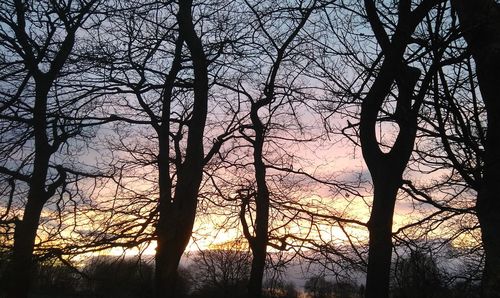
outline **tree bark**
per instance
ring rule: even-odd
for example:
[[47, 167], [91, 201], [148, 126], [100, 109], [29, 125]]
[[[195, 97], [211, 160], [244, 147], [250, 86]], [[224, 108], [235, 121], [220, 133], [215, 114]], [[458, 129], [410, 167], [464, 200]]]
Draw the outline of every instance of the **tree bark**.
[[476, 1], [458, 0], [453, 0], [452, 4], [458, 15], [460, 27], [476, 65], [476, 70], [481, 94], [484, 101], [487, 113], [487, 129], [482, 180], [478, 191], [476, 209], [478, 218], [481, 228], [483, 245], [485, 253], [485, 266], [483, 271], [481, 297], [500, 297], [500, 199], [498, 193], [498, 185], [500, 185], [500, 58], [500, 5], [493, 0], [480, 0]]

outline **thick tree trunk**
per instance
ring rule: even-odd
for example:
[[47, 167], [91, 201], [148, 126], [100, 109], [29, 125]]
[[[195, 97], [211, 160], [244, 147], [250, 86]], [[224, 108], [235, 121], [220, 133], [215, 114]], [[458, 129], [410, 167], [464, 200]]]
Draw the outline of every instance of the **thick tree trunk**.
[[[477, 212], [482, 234], [483, 247], [485, 252], [485, 266], [483, 270], [481, 294], [481, 297], [500, 297], [500, 211], [500, 203], [498, 199], [498, 187], [491, 188], [491, 183], [485, 182], [478, 196], [477, 207]], [[498, 173], [495, 178], [496, 184], [497, 186], [500, 181]]]
[[[392, 229], [393, 217], [397, 193], [402, 181], [402, 176], [412, 151], [416, 135], [417, 121], [416, 117], [422, 100], [414, 97], [414, 90], [420, 75], [420, 70], [406, 65], [404, 58], [405, 50], [416, 27], [421, 20], [432, 7], [433, 1], [422, 1], [413, 12], [408, 1], [399, 7], [399, 19], [393, 36], [389, 38], [379, 18], [374, 0], [365, 0], [365, 6], [369, 22], [379, 43], [383, 50], [384, 60], [370, 89], [363, 101], [361, 109], [360, 128], [360, 139], [363, 157], [371, 174], [374, 187], [373, 203], [368, 227], [369, 233], [369, 250], [365, 297], [370, 298], [389, 298], [390, 273], [392, 250]], [[386, 98], [391, 92], [391, 87], [394, 82], [398, 89], [396, 108], [392, 116], [393, 120], [398, 124], [400, 130], [390, 151], [386, 153], [381, 151], [376, 134], [378, 116]]]
[[[166, 289], [173, 289], [172, 293], [177, 293], [182, 290], [175, 287], [178, 283], [177, 268], [179, 264], [182, 253], [172, 253], [168, 251], [168, 238], [165, 236], [171, 234], [168, 227], [171, 223], [167, 220], [172, 202], [172, 181], [170, 175], [170, 141], [169, 137], [170, 129], [170, 116], [172, 95], [175, 81], [178, 73], [181, 68], [181, 55], [183, 44], [183, 39], [179, 36], [176, 45], [175, 56], [169, 73], [166, 78], [163, 90], [161, 123], [157, 132], [158, 134], [159, 149], [157, 165], [158, 164], [159, 201], [158, 204], [159, 219], [156, 232], [157, 238], [157, 252], [155, 258], [155, 292], [158, 297], [166, 297]], [[171, 246], [174, 251], [178, 251], [182, 249]]]
[[190, 239], [194, 222], [196, 210], [196, 198], [190, 200], [192, 205], [174, 209], [162, 215], [165, 219], [163, 227], [157, 227], [158, 231], [156, 254], [155, 260], [156, 262], [156, 276], [155, 281], [156, 297], [182, 297], [182, 288], [178, 288], [178, 268], [180, 260]]
[[252, 259], [250, 276], [248, 284], [248, 297], [255, 298], [261, 297], [262, 293], [263, 275], [264, 277], [265, 265], [267, 250], [266, 252], [267, 241], [265, 242], [256, 243], [256, 244], [252, 250], [253, 259]]
[[374, 183], [374, 194], [373, 205], [370, 219], [368, 223], [369, 234], [369, 250], [367, 275], [366, 294], [367, 298], [389, 297], [390, 272], [392, 251], [392, 228], [394, 208], [397, 192], [401, 183], [401, 176], [392, 178], [392, 175], [387, 175], [385, 180], [379, 180]]
[[28, 292], [31, 286], [34, 267], [33, 260], [33, 253], [40, 215], [43, 206], [40, 202], [40, 196], [37, 196], [37, 191], [31, 191], [28, 197], [28, 202], [25, 208], [23, 219], [16, 226], [14, 237], [14, 244], [12, 258], [5, 273], [5, 277], [4, 281], [7, 288], [7, 297], [17, 298], [28, 297]]
[[498, 194], [498, 185], [500, 185], [500, 59], [500, 5], [493, 0], [478, 0], [474, 1], [462, 0], [454, 0], [452, 3], [459, 17], [460, 26], [476, 64], [477, 75], [480, 89], [487, 111], [487, 132], [485, 149], [483, 177], [478, 192], [476, 209], [482, 233], [482, 238], [485, 255], [485, 266], [482, 279], [482, 297], [500, 297], [500, 198]]
[[[486, 58], [482, 61], [479, 59], [476, 60], [478, 76], [481, 92], [486, 104], [488, 122], [487, 127], [486, 144], [485, 148], [483, 177], [477, 198], [476, 209], [481, 229], [482, 235], [483, 246], [485, 253], [485, 266], [483, 271], [481, 296], [489, 298], [492, 297], [500, 297], [500, 197], [498, 191], [498, 185], [500, 185], [500, 33], [497, 36], [498, 45], [496, 57]], [[498, 22], [499, 26], [499, 33], [500, 31], [500, 22]]]

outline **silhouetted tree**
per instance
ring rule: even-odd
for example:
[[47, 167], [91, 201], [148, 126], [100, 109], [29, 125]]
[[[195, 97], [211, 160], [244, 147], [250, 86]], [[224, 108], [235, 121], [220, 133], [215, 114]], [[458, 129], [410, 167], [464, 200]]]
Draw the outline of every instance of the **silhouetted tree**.
[[[321, 255], [323, 268], [349, 275], [368, 263], [366, 297], [388, 298], [393, 239], [403, 242], [413, 240], [405, 233], [417, 228], [428, 237], [441, 223], [457, 217], [468, 219], [476, 212], [481, 226], [486, 262], [483, 277], [483, 297], [499, 297], [500, 267], [499, 218], [500, 205], [495, 198], [495, 183], [500, 183], [500, 175], [495, 171], [500, 150], [500, 120], [498, 98], [500, 16], [498, 0], [480, 0], [478, 5], [459, 0], [343, 1], [314, 0], [302, 1], [102, 1], [10, 0], [0, 5], [0, 268], [8, 297], [27, 297], [34, 268], [33, 249], [64, 262], [64, 256], [119, 246], [136, 248], [157, 240], [154, 292], [157, 297], [185, 297], [190, 290], [178, 267], [182, 255], [191, 238], [196, 215], [224, 214], [224, 229], [241, 228], [251, 251], [213, 250], [196, 256], [196, 296], [242, 296], [245, 282], [248, 296], [261, 297], [265, 267], [285, 268], [288, 261], [298, 255], [315, 263]], [[306, 141], [325, 139], [310, 113], [311, 107], [329, 111], [321, 115], [331, 133], [327, 118], [354, 114], [360, 123], [347, 125], [358, 130], [361, 150], [372, 178], [374, 194], [369, 222], [347, 218], [347, 212], [334, 210], [334, 197], [365, 199], [363, 172], [359, 176], [357, 188], [307, 173], [314, 166], [297, 161]], [[95, 277], [91, 287], [105, 296], [152, 295], [150, 266], [144, 271], [129, 262], [93, 264], [85, 274]], [[106, 162], [121, 168], [108, 186], [94, 181], [78, 184], [81, 178], [99, 176], [78, 170], [77, 153], [98, 130], [88, 127], [105, 123], [100, 140], [107, 140]], [[399, 275], [397, 293], [411, 297], [416, 287], [442, 286], [433, 279], [435, 264], [418, 254], [395, 264]], [[417, 202], [427, 203], [438, 211], [392, 233], [396, 197], [402, 187]], [[438, 184], [427, 189], [402, 178], [409, 162], [447, 173]], [[41, 283], [69, 294], [75, 270], [38, 266]], [[332, 283], [320, 277], [308, 281], [307, 287], [320, 296], [357, 296], [357, 287], [347, 282]], [[449, 42], [457, 39], [455, 19], [449, 15], [452, 2], [469, 50]], [[265, 294], [282, 297], [297, 295], [281, 283]], [[352, 226], [369, 229], [368, 253], [362, 237], [348, 231]], [[417, 139], [434, 142], [429, 151], [412, 154]], [[90, 198], [98, 192], [100, 197], [89, 208], [80, 208], [76, 198]], [[267, 252], [269, 246], [281, 251], [294, 251], [276, 262]], [[102, 14], [94, 10], [109, 3], [114, 7]], [[477, 192], [476, 210], [469, 206], [470, 196]], [[337, 227], [347, 240], [328, 233]], [[456, 92], [471, 95], [470, 100], [457, 99]], [[453, 242], [458, 235], [445, 235], [443, 242]], [[476, 72], [482, 96], [476, 96]], [[328, 187], [332, 198], [321, 197]], [[119, 272], [116, 280], [108, 279], [112, 272]], [[66, 201], [74, 208], [68, 217]], [[441, 293], [423, 290], [422, 295]], [[476, 229], [474, 220], [467, 228]], [[357, 25], [359, 32], [349, 32]]]
[[[69, 89], [63, 91], [59, 84], [63, 77], [71, 76], [75, 70], [68, 67], [80, 31], [89, 20], [100, 1], [96, 0], [75, 2], [69, 1], [30, 1], [15, 0], [2, 2], [0, 9], [0, 32], [2, 92], [0, 111], [1, 129], [0, 173], [6, 188], [2, 187], [2, 196], [6, 201], [6, 212], [15, 207], [21, 207], [23, 212], [7, 220], [7, 224], [15, 224], [12, 253], [1, 283], [6, 289], [6, 297], [26, 297], [30, 288], [33, 271], [33, 252], [42, 210], [49, 199], [66, 187], [67, 177], [74, 173], [71, 165], [64, 164], [64, 160], [54, 158], [56, 153], [68, 144], [69, 139], [79, 135], [82, 130], [81, 122], [67, 120], [66, 116], [75, 115], [76, 110], [86, 114], [86, 103], [78, 102], [80, 90], [76, 91], [73, 97]], [[22, 208], [15, 200], [22, 198]]]
[[[171, 184], [169, 172], [168, 140], [170, 112], [166, 109], [162, 114], [165, 120], [158, 132], [160, 140], [159, 157], [159, 177], [160, 193], [158, 210], [159, 217], [156, 229], [157, 242], [156, 263], [156, 285], [157, 297], [176, 297], [176, 289], [177, 269], [182, 255], [190, 239], [195, 218], [198, 195], [203, 173], [204, 160], [205, 159], [203, 141], [208, 101], [208, 87], [207, 58], [201, 40], [195, 29], [192, 13], [192, 1], [180, 1], [176, 17], [179, 25], [179, 41], [180, 47], [184, 42], [189, 50], [194, 72], [193, 91], [193, 107], [189, 127], [185, 152], [185, 157], [182, 167], [177, 170], [177, 181], [173, 197], [171, 193]], [[165, 97], [171, 93], [179, 61], [178, 60], [174, 62], [164, 93]]]
[[500, 107], [498, 99], [500, 92], [500, 58], [498, 54], [500, 50], [500, 4], [493, 0], [485, 0], [472, 3], [470, 1], [454, 0], [452, 4], [457, 13], [460, 23], [460, 27], [475, 63], [479, 86], [486, 110], [487, 117], [486, 140], [484, 145], [483, 176], [479, 187], [476, 206], [477, 214], [480, 223], [485, 254], [485, 268], [483, 273], [482, 292], [482, 297], [500, 297], [500, 237], [500, 219], [498, 215], [500, 208], [500, 201], [497, 197], [497, 187], [500, 182], [500, 173], [498, 169], [498, 162], [500, 158]]
[[[277, 108], [286, 98], [278, 99], [280, 86], [279, 76], [283, 64], [294, 55], [294, 46], [300, 44], [295, 41], [313, 11], [321, 4], [317, 1], [301, 1], [298, 5], [290, 7], [274, 8], [272, 2], [259, 4], [246, 3], [255, 18], [255, 25], [257, 32], [262, 33], [265, 38], [265, 43], [273, 45], [270, 49], [265, 52], [272, 63], [268, 68], [268, 74], [258, 97], [254, 98], [243, 89], [242, 93], [250, 98], [250, 109], [249, 116], [251, 124], [243, 127], [252, 130], [252, 134], [243, 133], [244, 138], [250, 142], [253, 152], [253, 162], [255, 177], [255, 192], [243, 198], [240, 216], [243, 232], [249, 243], [253, 255], [251, 272], [248, 287], [250, 297], [257, 297], [261, 296], [269, 236], [270, 192], [267, 181], [264, 148], [270, 129], [270, 123]], [[284, 21], [290, 22], [288, 32], [277, 32], [279, 37], [271, 37], [270, 32], [281, 28], [274, 28], [273, 12], [278, 18], [282, 18], [282, 9], [290, 10], [290, 17], [286, 16]], [[248, 225], [246, 211], [249, 207], [250, 199], [255, 200], [255, 221]], [[260, 116], [261, 113], [265, 113], [267, 117]], [[297, 18], [290, 18], [296, 13]]]
[[[438, 1], [421, 1], [413, 10], [410, 1], [400, 1], [397, 6], [398, 19], [391, 38], [389, 38], [374, 1], [366, 0], [365, 5], [367, 17], [378, 43], [381, 48], [384, 59], [369, 90], [363, 100], [361, 109], [360, 128], [360, 139], [363, 156], [372, 177], [374, 188], [373, 203], [368, 228], [370, 237], [366, 289], [366, 297], [388, 297], [392, 246], [392, 222], [397, 193], [402, 183], [402, 176], [412, 152], [417, 130], [417, 117], [430, 81], [435, 71], [435, 66], [425, 74], [419, 91], [414, 90], [421, 75], [421, 70], [409, 65], [405, 60], [405, 53], [415, 29]], [[395, 110], [389, 114], [389, 118], [396, 123], [399, 128], [394, 143], [387, 152], [382, 151], [376, 135], [376, 126], [385, 100], [390, 94], [394, 83], [397, 88], [395, 96]]]
[[314, 276], [308, 279], [306, 282], [304, 286], [305, 291], [315, 298], [327, 298], [332, 297], [333, 293], [334, 283], [331, 281], [326, 280], [324, 276], [320, 275], [316, 276]]
[[196, 297], [246, 297], [246, 292], [245, 287], [249, 279], [251, 263], [251, 257], [249, 251], [239, 250], [234, 250], [229, 247], [225, 249], [219, 249], [200, 251], [193, 259], [194, 264], [190, 267], [193, 275], [193, 279], [195, 286], [193, 295]]
[[297, 298], [299, 294], [298, 290], [293, 282], [285, 282], [281, 281], [274, 282], [270, 284], [267, 282], [271, 280], [267, 280], [264, 283], [264, 290], [263, 297], [268, 298]]
[[407, 298], [416, 297], [445, 297], [447, 294], [445, 282], [446, 282], [444, 273], [438, 266], [435, 259], [421, 251], [411, 251], [409, 255], [396, 260], [394, 265], [393, 278], [393, 284], [392, 289], [394, 297], [403, 297]]
[[[144, 237], [140, 234], [153, 234], [157, 241], [156, 256], [156, 293], [158, 297], [177, 297], [177, 269], [181, 257], [190, 239], [195, 219], [205, 165], [210, 161], [230, 133], [231, 121], [228, 129], [217, 127], [214, 133], [206, 130], [209, 100], [209, 83], [208, 71], [222, 52], [227, 40], [221, 42], [223, 31], [205, 35], [211, 28], [199, 27], [198, 20], [210, 16], [208, 23], [219, 21], [217, 12], [221, 3], [202, 3], [200, 11], [194, 10], [192, 1], [172, 2], [143, 1], [139, 2], [119, 2], [120, 8], [103, 27], [103, 35], [96, 39], [97, 52], [90, 54], [90, 59], [102, 62], [96, 74], [104, 81], [112, 103], [108, 111], [110, 118], [119, 121], [116, 138], [110, 142], [112, 148], [123, 153], [120, 157], [129, 176], [142, 186], [135, 189], [122, 180], [120, 194], [127, 198], [132, 210], [128, 211], [130, 215], [142, 217], [142, 224], [134, 230], [141, 241], [151, 241], [151, 237]], [[158, 201], [148, 201], [148, 196], [158, 196]], [[139, 213], [133, 211], [135, 203], [141, 206]], [[125, 230], [129, 231], [128, 225], [121, 225]], [[129, 245], [137, 245], [133, 240]]]
[[83, 270], [86, 276], [89, 291], [96, 297], [153, 297], [153, 268], [152, 264], [138, 258], [125, 259], [121, 257], [95, 257], [90, 259]]

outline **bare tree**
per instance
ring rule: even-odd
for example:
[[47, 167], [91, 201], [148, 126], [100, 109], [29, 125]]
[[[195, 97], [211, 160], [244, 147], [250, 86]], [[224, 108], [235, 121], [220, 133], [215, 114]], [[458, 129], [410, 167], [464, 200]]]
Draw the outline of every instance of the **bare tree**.
[[[156, 297], [175, 297], [176, 291], [177, 269], [182, 255], [190, 239], [195, 217], [199, 189], [203, 173], [204, 155], [203, 136], [207, 114], [208, 96], [208, 84], [207, 61], [201, 40], [196, 32], [192, 16], [192, 1], [181, 1], [179, 5], [179, 9], [177, 13], [177, 20], [179, 24], [179, 38], [181, 42], [185, 43], [190, 52], [194, 73], [194, 99], [187, 140], [184, 163], [177, 173], [177, 181], [173, 198], [171, 194], [171, 187], [168, 161], [168, 148], [161, 145], [168, 145], [168, 127], [163, 127], [159, 132], [160, 143], [159, 154], [159, 177], [160, 193], [158, 210], [159, 218], [156, 229], [157, 241], [156, 264]], [[163, 113], [164, 117], [169, 117], [169, 113]], [[168, 83], [172, 85], [173, 77]], [[165, 92], [171, 92], [171, 86], [170, 90], [166, 89]], [[168, 126], [168, 120], [163, 124]]]
[[444, 271], [438, 267], [435, 257], [423, 251], [418, 250], [416, 251], [410, 251], [408, 256], [396, 260], [394, 265], [393, 288], [394, 297], [442, 297], [446, 295], [446, 280]]
[[[402, 176], [413, 149], [417, 130], [417, 117], [432, 77], [436, 70], [435, 64], [427, 72], [421, 82], [420, 90], [414, 90], [421, 75], [421, 70], [410, 65], [405, 60], [405, 53], [415, 29], [438, 1], [421, 1], [413, 10], [410, 1], [400, 1], [397, 6], [398, 19], [394, 25], [393, 32], [391, 38], [387, 33], [374, 1], [364, 1], [368, 19], [381, 50], [384, 59], [374, 79], [373, 83], [362, 102], [360, 124], [360, 139], [363, 156], [372, 177], [374, 188], [373, 203], [368, 228], [370, 235], [366, 290], [366, 297], [388, 297], [389, 291], [390, 268], [392, 251], [392, 224], [397, 193], [402, 183]], [[397, 90], [394, 96], [396, 101], [394, 111], [388, 115], [389, 119], [395, 122], [399, 128], [394, 143], [387, 152], [382, 151], [376, 135], [376, 126], [386, 98], [390, 95], [394, 83]], [[433, 57], [439, 61], [440, 57]]]
[[[109, 117], [117, 121], [117, 137], [111, 142], [111, 147], [120, 152], [119, 156], [135, 182], [142, 186], [121, 184], [124, 194], [129, 194], [129, 204], [135, 205], [137, 199], [157, 195], [159, 201], [140, 205], [143, 210], [142, 226], [134, 232], [145, 241], [152, 240], [139, 234], [153, 233], [157, 242], [155, 288], [157, 297], [177, 297], [177, 269], [182, 255], [191, 238], [200, 192], [205, 167], [231, 133], [232, 125], [230, 116], [226, 126], [216, 123], [212, 132], [206, 131], [210, 89], [209, 67], [216, 67], [214, 62], [222, 53], [229, 39], [224, 30], [213, 32], [214, 23], [220, 22], [225, 13], [220, 6], [224, 3], [210, 3], [195, 5], [191, 1], [176, 3], [161, 3], [154, 1], [144, 1], [139, 3], [121, 3], [108, 23], [102, 27], [103, 35], [96, 38], [97, 52], [92, 54], [90, 58], [101, 62], [101, 73], [96, 73], [106, 82], [107, 94], [112, 100], [108, 111]], [[217, 68], [210, 75], [217, 78]], [[210, 109], [219, 109], [216, 102]], [[123, 29], [115, 29], [125, 24]], [[150, 230], [154, 224], [154, 233]]]
[[467, 1], [451, 1], [460, 21], [460, 27], [475, 63], [479, 86], [486, 110], [487, 118], [486, 137], [484, 146], [483, 171], [483, 176], [479, 186], [476, 206], [477, 214], [481, 227], [482, 237], [486, 260], [483, 274], [482, 297], [496, 297], [500, 295], [500, 241], [498, 236], [500, 232], [500, 220], [497, 214], [500, 209], [500, 202], [497, 198], [497, 186], [500, 181], [500, 174], [497, 169], [500, 149], [500, 107], [497, 99], [500, 91], [499, 71], [500, 67], [499, 47], [500, 37], [500, 4], [493, 0], [484, 0], [473, 4]]
[[[84, 104], [79, 104], [72, 98], [64, 100], [69, 96], [57, 86], [59, 78], [72, 73], [66, 66], [74, 48], [80, 29], [86, 24], [99, 2], [95, 0], [74, 3], [70, 1], [45, 1], [41, 2], [16, 0], [2, 3], [0, 16], [1, 28], [0, 32], [2, 52], [2, 103], [0, 110], [2, 141], [0, 173], [9, 184], [2, 194], [7, 198], [7, 211], [11, 208], [15, 197], [22, 196], [24, 201], [22, 219], [12, 219], [15, 226], [12, 255], [4, 275], [3, 283], [6, 288], [7, 297], [26, 297], [30, 288], [33, 265], [33, 252], [41, 213], [48, 200], [67, 184], [67, 177], [72, 173], [71, 169], [55, 159], [55, 155], [71, 138], [80, 134], [82, 130], [77, 121], [72, 123], [66, 120], [64, 113], [72, 113], [71, 109], [84, 109]], [[21, 184], [26, 185], [26, 192], [17, 192]], [[69, 107], [69, 112], [63, 109]]]
[[[257, 6], [247, 2], [249, 8], [255, 16], [258, 30], [262, 32], [273, 46], [272, 50], [273, 56], [269, 57], [274, 61], [270, 67], [260, 98], [250, 99], [251, 104], [249, 115], [251, 123], [249, 127], [253, 130], [253, 136], [244, 135], [252, 145], [256, 188], [254, 196], [255, 202], [255, 220], [252, 227], [253, 231], [253, 236], [246, 220], [245, 211], [248, 207], [248, 197], [242, 204], [241, 218], [244, 235], [248, 239], [253, 256], [248, 290], [251, 297], [260, 297], [262, 292], [262, 285], [266, 259], [266, 253], [269, 237], [270, 192], [267, 184], [265, 160], [263, 154], [265, 139], [268, 134], [270, 120], [277, 108], [271, 106], [277, 99], [279, 85], [278, 76], [283, 62], [289, 59], [290, 54], [293, 49], [294, 41], [308, 20], [309, 17], [319, 4], [315, 0], [310, 3], [302, 2], [297, 7], [287, 8], [292, 10], [296, 10], [299, 17], [293, 26], [290, 26], [290, 32], [279, 37], [279, 43], [272, 38], [268, 30], [272, 29], [272, 25], [268, 23], [276, 21], [268, 18], [268, 13], [262, 14]], [[269, 116], [263, 121], [259, 113], [266, 107], [272, 107], [268, 112]]]
[[214, 249], [203, 251], [199, 251], [193, 259], [194, 264], [190, 267], [192, 273], [195, 287], [194, 291], [195, 295], [205, 296], [230, 297], [246, 297], [244, 288], [248, 281], [250, 273], [251, 256], [248, 250], [241, 250], [241, 247], [233, 247], [229, 244], [224, 247], [219, 249]]

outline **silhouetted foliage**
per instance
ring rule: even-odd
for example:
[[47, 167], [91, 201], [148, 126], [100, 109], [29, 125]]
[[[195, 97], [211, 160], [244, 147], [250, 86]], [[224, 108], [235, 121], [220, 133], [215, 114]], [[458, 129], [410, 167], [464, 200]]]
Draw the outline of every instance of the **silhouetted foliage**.
[[364, 293], [362, 285], [361, 287], [349, 281], [335, 281], [326, 280], [323, 275], [318, 275], [309, 278], [306, 282], [304, 286], [305, 291], [313, 298], [354, 298], [361, 297]]
[[78, 292], [77, 291], [80, 287], [83, 277], [76, 273], [75, 270], [57, 261], [53, 261], [49, 262], [45, 262], [38, 265], [36, 269], [33, 287], [33, 293], [38, 297], [67, 297], [76, 296]]
[[[481, 289], [479, 282], [473, 282], [469, 281], [465, 280], [467, 281], [460, 281], [456, 282], [450, 287], [449, 292], [449, 297], [456, 298], [476, 298], [480, 297]], [[445, 296], [440, 296], [443, 297]]]
[[94, 257], [90, 261], [83, 270], [88, 279], [88, 283], [86, 287], [95, 297], [117, 297], [115, 298], [124, 297], [153, 297], [153, 265], [137, 258], [126, 259], [113, 257]]
[[334, 283], [331, 281], [326, 280], [324, 276], [320, 275], [317, 276], [314, 276], [308, 279], [305, 284], [304, 287], [305, 291], [310, 294], [313, 298], [327, 298], [332, 296], [333, 294]]
[[396, 260], [394, 267], [393, 278], [393, 297], [398, 298], [408, 298], [419, 297], [423, 298], [444, 297], [448, 294], [446, 290], [446, 282], [445, 273], [438, 266], [434, 258], [422, 251], [411, 251], [409, 255], [400, 259]]

